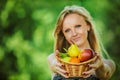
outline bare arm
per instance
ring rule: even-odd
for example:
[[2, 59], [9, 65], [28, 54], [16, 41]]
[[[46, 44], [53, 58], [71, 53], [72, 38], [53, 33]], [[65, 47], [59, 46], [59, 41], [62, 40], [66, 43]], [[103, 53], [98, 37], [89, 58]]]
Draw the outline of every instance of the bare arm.
[[52, 66], [54, 62], [55, 56], [54, 54], [50, 54], [48, 57], [48, 64], [50, 68], [51, 72], [52, 80], [53, 78], [54, 77], [56, 73], [54, 71], [52, 67], [54, 66]]
[[106, 80], [110, 78], [114, 72], [116, 67], [115, 68], [115, 63], [111, 60], [105, 60], [104, 58], [103, 63], [103, 65], [96, 70], [96, 75], [102, 80]]
[[[52, 76], [52, 80], [56, 73], [57, 73], [61, 75], [66, 78], [68, 78], [68, 76], [66, 75], [68, 72], [66, 70], [62, 69], [63, 64], [62, 64], [59, 62], [57, 60], [55, 56], [55, 54], [52, 54], [48, 56], [48, 62], [51, 72]], [[56, 53], [55, 51], [56, 54], [59, 53], [56, 49]]]
[[85, 72], [82, 72], [85, 74], [85, 78], [88, 74], [88, 77], [90, 74], [91, 76], [93, 72], [94, 74], [94, 70], [95, 72], [97, 77], [101, 80], [106, 80], [110, 79], [110, 78], [113, 74], [115, 70], [116, 66], [115, 68], [115, 64], [113, 60], [107, 59], [103, 59], [100, 55], [96, 55], [99, 57], [95, 60], [96, 61], [88, 66], [91, 68], [91, 69]]

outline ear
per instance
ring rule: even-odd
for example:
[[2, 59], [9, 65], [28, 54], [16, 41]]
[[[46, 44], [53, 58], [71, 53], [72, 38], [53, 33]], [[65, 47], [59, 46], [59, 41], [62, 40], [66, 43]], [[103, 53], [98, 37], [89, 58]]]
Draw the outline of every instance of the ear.
[[90, 28], [88, 28], [87, 31], [90, 31]]
[[88, 23], [87, 25], [87, 31], [90, 31], [90, 27], [91, 27]]

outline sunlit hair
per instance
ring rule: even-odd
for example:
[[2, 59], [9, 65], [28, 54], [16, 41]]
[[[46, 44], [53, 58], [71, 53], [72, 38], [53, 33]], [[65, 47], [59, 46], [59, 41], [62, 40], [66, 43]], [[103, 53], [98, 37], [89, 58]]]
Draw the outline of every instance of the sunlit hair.
[[63, 48], [66, 48], [67, 49], [70, 45], [67, 40], [66, 40], [64, 35], [62, 31], [63, 22], [65, 18], [68, 14], [77, 13], [75, 14], [82, 15], [85, 19], [86, 22], [88, 22], [86, 23], [90, 25], [90, 31], [88, 33], [88, 39], [91, 49], [92, 49], [96, 52], [100, 53], [101, 51], [100, 43], [101, 44], [99, 41], [99, 37], [95, 28], [93, 24], [93, 21], [91, 16], [89, 12], [83, 7], [77, 6], [78, 5], [74, 5], [72, 6], [66, 6], [61, 12], [58, 18], [54, 34], [55, 38], [55, 42], [56, 40], [55, 44], [55, 48], [53, 49], [58, 50], [61, 52], [65, 52]]

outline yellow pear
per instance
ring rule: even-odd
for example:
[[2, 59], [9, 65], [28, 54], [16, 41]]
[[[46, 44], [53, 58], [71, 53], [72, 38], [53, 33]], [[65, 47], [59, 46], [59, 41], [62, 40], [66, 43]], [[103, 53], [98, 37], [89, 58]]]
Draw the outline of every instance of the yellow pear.
[[78, 48], [75, 44], [72, 44], [68, 49], [68, 55], [71, 57], [77, 57], [80, 53], [79, 49]]

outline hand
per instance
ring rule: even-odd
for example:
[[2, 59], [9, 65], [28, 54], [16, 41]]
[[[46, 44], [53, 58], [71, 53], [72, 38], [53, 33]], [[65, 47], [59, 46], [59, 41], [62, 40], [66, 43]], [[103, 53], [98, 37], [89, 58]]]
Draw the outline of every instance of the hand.
[[103, 64], [103, 62], [101, 57], [98, 53], [97, 56], [96, 54], [97, 58], [93, 63], [88, 65], [90, 68], [91, 69], [82, 73], [82, 77], [86, 78], [87, 77], [88, 77], [93, 74], [95, 74], [96, 70], [96, 69], [100, 68]]
[[[68, 72], [62, 68], [65, 66], [58, 61], [56, 60], [58, 59], [54, 59], [52, 63], [51, 67], [53, 71], [54, 72], [59, 74], [66, 78], [68, 78], [67, 73], [68, 75]], [[57, 49], [55, 52], [55, 56], [58, 56], [59, 52]]]

